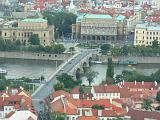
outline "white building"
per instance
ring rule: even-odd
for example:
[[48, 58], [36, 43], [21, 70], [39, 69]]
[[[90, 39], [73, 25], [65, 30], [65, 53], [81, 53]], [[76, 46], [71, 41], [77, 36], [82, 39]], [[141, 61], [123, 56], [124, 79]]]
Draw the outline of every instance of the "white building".
[[93, 95], [93, 99], [98, 99], [96, 100], [103, 99], [120, 99], [120, 93], [119, 86], [114, 86], [110, 85], [108, 86], [93, 86], [91, 90], [91, 92]]
[[135, 32], [134, 45], [141, 45], [139, 46], [143, 45], [148, 46], [152, 45], [152, 43], [155, 39], [156, 40], [160, 43], [160, 25], [155, 23], [141, 23], [143, 24], [138, 24], [136, 25]]

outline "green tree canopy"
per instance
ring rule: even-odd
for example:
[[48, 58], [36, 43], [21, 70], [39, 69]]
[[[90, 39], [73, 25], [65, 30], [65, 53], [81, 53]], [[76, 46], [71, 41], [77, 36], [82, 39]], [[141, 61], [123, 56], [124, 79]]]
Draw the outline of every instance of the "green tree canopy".
[[49, 114], [50, 120], [65, 120], [66, 116], [66, 114], [58, 112], [55, 111], [55, 112]]
[[66, 12], [60, 12], [56, 13], [55, 11], [55, 13], [51, 12], [53, 13], [49, 12], [43, 12], [43, 16], [46, 18], [47, 18], [49, 25], [54, 25], [55, 27], [55, 31], [57, 31], [60, 37], [61, 35], [62, 37], [62, 33], [65, 37], [66, 36], [71, 33], [72, 28], [72, 24], [76, 23], [76, 20], [77, 16], [75, 14]]
[[64, 90], [64, 84], [60, 82], [59, 82], [55, 85], [54, 86], [55, 91], [62, 90]]
[[108, 58], [108, 64], [107, 62], [108, 66], [106, 74], [106, 77], [110, 77], [113, 78], [114, 74], [114, 66], [112, 60], [112, 58]]
[[149, 99], [144, 99], [143, 104], [143, 108], [147, 110], [152, 110], [152, 106], [151, 105], [153, 102]]
[[156, 99], [159, 103], [160, 101], [160, 91], [158, 92], [157, 93]]
[[63, 73], [57, 77], [57, 80], [60, 82], [64, 84], [64, 88], [74, 88], [77, 84], [78, 86], [79, 82], [74, 80], [72, 76], [71, 76], [66, 73]]
[[33, 34], [29, 37], [29, 41], [31, 45], [40, 45], [40, 40], [37, 34]]
[[152, 43], [152, 47], [154, 48], [158, 48], [158, 40], [154, 40]]
[[103, 106], [96, 104], [92, 106], [92, 109], [100, 110], [104, 110], [104, 106]]
[[101, 44], [101, 48], [100, 46], [102, 53], [106, 53], [110, 50], [111, 46], [110, 44], [103, 44], [102, 46]]
[[94, 81], [94, 79], [98, 74], [99, 73], [91, 70], [88, 70], [85, 74], [86, 77], [88, 82], [89, 82], [89, 86], [91, 86], [91, 83], [95, 82]]

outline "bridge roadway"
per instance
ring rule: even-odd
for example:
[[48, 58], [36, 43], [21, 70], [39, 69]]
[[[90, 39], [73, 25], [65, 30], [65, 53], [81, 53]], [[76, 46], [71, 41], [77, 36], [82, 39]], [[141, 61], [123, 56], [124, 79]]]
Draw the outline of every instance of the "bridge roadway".
[[41, 101], [44, 101], [44, 97], [45, 98], [50, 94], [53, 92], [54, 92], [53, 86], [57, 83], [56, 78], [56, 76], [61, 74], [62, 73], [69, 73], [74, 67], [76, 65], [88, 55], [94, 51], [96, 50], [84, 50], [75, 55], [67, 61], [65, 62], [67, 63], [63, 63], [62, 66], [59, 67], [59, 69], [56, 69], [58, 70], [54, 73], [53, 74], [46, 82], [47, 83], [42, 84], [35, 93], [32, 94], [33, 104], [35, 107], [37, 111], [43, 111], [44, 105]]

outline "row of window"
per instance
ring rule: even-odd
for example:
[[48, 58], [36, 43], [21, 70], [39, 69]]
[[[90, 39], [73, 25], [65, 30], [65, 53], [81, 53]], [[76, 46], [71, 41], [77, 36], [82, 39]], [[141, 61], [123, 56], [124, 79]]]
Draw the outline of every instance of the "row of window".
[[96, 96], [119, 96], [119, 93], [97, 93]]
[[[158, 37], [146, 37], [146, 39], [154, 40], [158, 40]], [[144, 35], [142, 38], [145, 39]], [[137, 39], [138, 39], [137, 35], [136, 38]], [[160, 36], [159, 39], [160, 41]]]
[[[159, 35], [159, 32], [147, 32], [147, 35]], [[143, 33], [144, 34], [145, 34], [144, 30]], [[138, 33], [138, 31], [135, 32]]]
[[[18, 36], [26, 37], [30, 37], [33, 33], [34, 32], [28, 32], [20, 33], [19, 31]], [[17, 33], [13, 32], [13, 36], [16, 36], [16, 34]], [[7, 33], [4, 33], [4, 36], [7, 36]], [[45, 37], [46, 35], [44, 32], [43, 36]]]

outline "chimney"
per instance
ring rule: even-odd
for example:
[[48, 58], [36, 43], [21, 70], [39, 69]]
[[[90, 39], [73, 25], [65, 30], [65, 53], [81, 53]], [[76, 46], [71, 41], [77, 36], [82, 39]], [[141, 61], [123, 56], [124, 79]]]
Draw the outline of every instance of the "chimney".
[[3, 100], [4, 102], [4, 98], [5, 98], [3, 94], [2, 98], [3, 96]]
[[79, 112], [80, 116], [82, 116], [82, 109], [80, 109]]
[[129, 109], [127, 105], [126, 108], [127, 114], [129, 111]]
[[98, 110], [98, 116], [102, 116], [102, 110]]
[[21, 90], [25, 90], [24, 89], [21, 85], [20, 88]]
[[7, 85], [6, 90], [6, 95], [8, 93], [8, 89], [9, 89]]
[[110, 98], [110, 104], [113, 104], [112, 98]]
[[155, 80], [154, 82], [155, 86], [157, 86], [157, 82]]
[[135, 81], [135, 86], [136, 84], [136, 79]]
[[144, 85], [144, 81], [142, 81], [142, 85]]
[[65, 102], [63, 98], [63, 96], [60, 96], [62, 104], [63, 104], [63, 108], [65, 113], [66, 113], [66, 107]]

